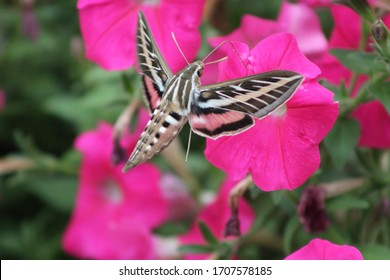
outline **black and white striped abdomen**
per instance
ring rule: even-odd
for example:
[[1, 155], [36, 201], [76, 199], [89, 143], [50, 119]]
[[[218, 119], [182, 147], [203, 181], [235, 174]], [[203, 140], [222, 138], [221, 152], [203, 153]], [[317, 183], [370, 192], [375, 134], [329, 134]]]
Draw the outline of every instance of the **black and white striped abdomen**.
[[185, 112], [170, 102], [164, 102], [165, 104], [160, 104], [154, 111], [151, 119], [147, 124], [136, 145], [130, 157], [123, 170], [124, 172], [149, 159], [163, 150], [171, 143], [187, 121], [187, 116]]

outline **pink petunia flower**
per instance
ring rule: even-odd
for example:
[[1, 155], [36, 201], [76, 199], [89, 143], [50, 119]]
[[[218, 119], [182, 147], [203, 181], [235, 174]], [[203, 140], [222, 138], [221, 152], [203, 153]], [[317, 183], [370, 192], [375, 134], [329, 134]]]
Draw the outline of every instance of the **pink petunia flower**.
[[[359, 122], [361, 129], [361, 133], [358, 145], [366, 147], [377, 148], [390, 148], [390, 116], [382, 104], [379, 101], [375, 100], [360, 105], [357, 109], [352, 112], [352, 116]], [[350, 8], [339, 5], [331, 5], [330, 9], [335, 23], [330, 40], [329, 48], [339, 48], [357, 50], [359, 46], [362, 36], [362, 20], [358, 14]], [[335, 84], [339, 84], [343, 79], [348, 86], [352, 77], [352, 72], [341, 64], [338, 60], [331, 56], [318, 63], [323, 72], [323, 77]], [[363, 75], [359, 75], [354, 92], [351, 94], [354, 96], [359, 88], [368, 78]], [[390, 13], [383, 18], [385, 25], [390, 26]]]
[[[308, 60], [299, 49], [296, 40], [291, 34], [283, 33], [267, 37], [251, 50], [245, 44], [236, 42], [235, 47], [242, 59], [234, 58], [234, 52], [230, 51], [233, 58], [221, 63], [221, 80], [236, 78], [241, 76], [264, 72], [272, 70], [291, 70], [302, 74], [305, 78], [304, 82], [288, 103], [264, 119], [257, 120], [253, 128], [234, 136], [220, 138], [214, 141], [208, 139], [205, 154], [208, 160], [231, 176], [233, 180], [237, 180], [250, 173], [256, 185], [263, 190], [268, 191], [283, 189], [291, 190], [301, 185], [318, 169], [320, 162], [319, 144], [332, 127], [338, 115], [338, 104], [333, 101], [333, 93], [318, 84], [315, 79], [320, 73], [319, 68]], [[242, 65], [242, 60], [246, 63], [246, 70]]]
[[[228, 178], [221, 187], [216, 198], [209, 204], [204, 207], [199, 213], [196, 219], [190, 229], [189, 232], [179, 238], [181, 245], [196, 244], [202, 245], [207, 243], [203, 238], [198, 225], [199, 221], [203, 221], [218, 239], [223, 239], [225, 227], [231, 215], [231, 210], [228, 204], [229, 191], [232, 189], [237, 182]], [[255, 214], [247, 202], [242, 198], [240, 198], [238, 212], [238, 216], [240, 223], [240, 229], [243, 234], [248, 232], [255, 218]], [[204, 259], [209, 256], [206, 254], [186, 254], [185, 259]]]
[[273, 34], [280, 32], [289, 32], [295, 35], [300, 49], [308, 58], [314, 62], [326, 52], [328, 48], [328, 43], [325, 36], [322, 31], [319, 19], [315, 12], [310, 8], [304, 4], [292, 4], [286, 1], [283, 1], [278, 17], [276, 21], [260, 18], [250, 15], [243, 16], [240, 27], [227, 36], [218, 37], [209, 39], [210, 44], [215, 47], [220, 43], [226, 40], [233, 41], [240, 41], [246, 43], [251, 49], [261, 40]]
[[[147, 163], [140, 165], [124, 175], [121, 170], [123, 166], [113, 166], [111, 162], [112, 136], [112, 127], [104, 123], [100, 123], [97, 130], [83, 133], [76, 139], [75, 146], [83, 155], [80, 173], [80, 179], [75, 208], [70, 222], [65, 232], [62, 242], [65, 251], [74, 256], [85, 259], [152, 259], [157, 258], [155, 245], [155, 238], [151, 231], [155, 227], [159, 225], [166, 219], [167, 211], [167, 204], [159, 188], [160, 173], [158, 169], [152, 165]], [[140, 124], [133, 136], [125, 137], [122, 144], [130, 150], [134, 147], [136, 140], [141, 132], [144, 125]]]
[[285, 260], [363, 260], [363, 256], [358, 249], [352, 246], [346, 245], [340, 245], [334, 244], [326, 240], [317, 238], [312, 240], [305, 246], [286, 257]]
[[171, 32], [174, 32], [181, 48], [189, 61], [194, 59], [200, 46], [201, 40], [198, 28], [201, 22], [203, 6], [206, 0], [195, 0], [191, 1], [179, 0], [142, 1], [138, 0], [78, 0], [77, 7], [79, 12], [81, 31], [85, 42], [87, 58], [95, 62], [107, 70], [121, 70], [136, 65], [136, 22], [138, 11], [143, 11], [151, 28], [156, 41], [169, 66], [175, 72], [182, 68], [186, 63], [182, 57], [171, 36]]

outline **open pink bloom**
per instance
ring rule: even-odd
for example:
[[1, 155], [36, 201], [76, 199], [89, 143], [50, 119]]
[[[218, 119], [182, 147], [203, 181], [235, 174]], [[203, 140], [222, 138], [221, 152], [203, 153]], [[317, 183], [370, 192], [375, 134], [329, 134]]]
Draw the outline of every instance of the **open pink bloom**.
[[128, 68], [136, 64], [136, 21], [139, 9], [144, 12], [157, 43], [168, 64], [174, 72], [182, 68], [186, 62], [182, 57], [171, 36], [171, 31], [175, 34], [181, 48], [189, 61], [194, 59], [200, 46], [201, 38], [198, 29], [201, 22], [203, 6], [206, 0], [162, 0], [158, 1], [120, 0], [78, 0], [77, 6], [79, 13], [81, 29], [86, 47], [86, 54], [88, 58], [108, 70], [120, 70]]
[[237, 78], [246, 74], [245, 67], [241, 66], [243, 60], [247, 65], [248, 75], [274, 70], [291, 70], [302, 74], [305, 78], [303, 83], [288, 103], [264, 119], [256, 120], [255, 126], [244, 132], [234, 136], [220, 138], [215, 141], [208, 139], [205, 154], [208, 160], [216, 166], [224, 171], [235, 180], [242, 178], [249, 172], [252, 176], [255, 184], [263, 190], [268, 191], [283, 189], [291, 190], [303, 184], [318, 168], [320, 163], [319, 144], [332, 127], [338, 115], [338, 104], [333, 101], [333, 93], [318, 84], [315, 79], [320, 73], [319, 68], [308, 60], [299, 49], [294, 36], [286, 33], [280, 33], [266, 38], [250, 50], [245, 44], [236, 42], [235, 47], [240, 54], [242, 61], [231, 51], [232, 55], [227, 61], [221, 63], [221, 80]]
[[286, 257], [285, 260], [363, 260], [363, 257], [359, 250], [352, 246], [346, 245], [340, 245], [334, 244], [326, 240], [317, 238], [312, 240], [306, 245], [300, 249]]
[[[125, 174], [121, 172], [122, 165], [115, 166], [111, 163], [112, 137], [112, 127], [102, 122], [96, 130], [81, 134], [76, 140], [75, 146], [83, 155], [80, 173], [79, 191], [77, 195], [75, 208], [70, 222], [64, 235], [62, 243], [66, 252], [77, 257], [87, 259], [151, 259], [156, 258], [152, 229], [160, 224], [165, 220], [167, 212], [167, 204], [159, 188], [160, 173], [156, 167], [148, 163], [142, 164]], [[124, 139], [123, 144], [131, 149], [135, 144], [136, 139], [144, 126], [140, 125], [141, 129], [137, 128], [137, 135]]]
[[247, 15], [243, 16], [240, 27], [227, 36], [218, 37], [209, 39], [210, 44], [215, 47], [220, 43], [226, 40], [233, 41], [240, 41], [247, 44], [250, 48], [252, 48], [261, 40], [275, 33], [282, 32], [289, 32], [295, 35], [300, 49], [308, 58], [313, 61], [327, 52], [328, 44], [326, 38], [322, 31], [319, 19], [315, 12], [310, 8], [304, 4], [292, 4], [286, 1], [283, 1], [277, 21], [258, 18], [251, 15]]
[[[367, 147], [378, 148], [390, 148], [390, 116], [383, 105], [378, 101], [371, 101], [359, 106], [356, 110], [352, 112], [352, 116], [359, 122], [361, 129], [361, 133], [358, 145]], [[335, 24], [330, 40], [329, 48], [338, 48], [356, 50], [358, 49], [362, 35], [362, 20], [358, 14], [350, 8], [340, 5], [331, 5], [331, 11]], [[323, 77], [335, 84], [339, 84], [343, 79], [348, 86], [352, 77], [352, 72], [341, 64], [338, 60], [330, 56], [318, 64], [323, 71]], [[367, 78], [361, 74], [358, 78], [353, 95], [355, 95], [361, 84], [365, 82]], [[390, 26], [390, 13], [383, 18], [385, 25]]]
[[[224, 235], [225, 227], [231, 215], [231, 210], [228, 204], [228, 199], [230, 191], [237, 182], [230, 179], [227, 179], [220, 189], [218, 195], [214, 201], [208, 205], [207, 205], [199, 212], [198, 216], [187, 234], [180, 237], [180, 242], [182, 245], [197, 244], [201, 245], [206, 243], [202, 236], [201, 232], [198, 225], [198, 221], [203, 221], [218, 239], [223, 239]], [[248, 232], [255, 218], [255, 214], [247, 202], [241, 198], [239, 202], [238, 215], [240, 223], [240, 229], [243, 234]], [[185, 259], [204, 259], [209, 256], [206, 254], [186, 254]]]

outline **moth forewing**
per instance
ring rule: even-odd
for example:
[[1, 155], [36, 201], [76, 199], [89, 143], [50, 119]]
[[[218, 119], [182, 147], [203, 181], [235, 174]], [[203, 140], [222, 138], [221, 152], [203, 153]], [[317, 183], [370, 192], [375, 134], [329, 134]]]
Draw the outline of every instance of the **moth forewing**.
[[300, 74], [290, 71], [273, 71], [224, 82], [208, 86], [200, 87], [194, 96], [189, 118], [190, 124], [195, 133], [209, 138], [216, 139], [222, 136], [228, 136], [240, 133], [250, 128], [254, 122], [253, 118], [259, 119], [263, 118], [283, 105], [290, 99], [302, 82], [303, 78]]

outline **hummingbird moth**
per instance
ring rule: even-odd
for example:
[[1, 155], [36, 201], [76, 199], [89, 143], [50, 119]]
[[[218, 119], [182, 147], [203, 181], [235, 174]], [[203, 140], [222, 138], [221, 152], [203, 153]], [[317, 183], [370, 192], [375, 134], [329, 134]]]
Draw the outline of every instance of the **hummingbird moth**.
[[173, 74], [167, 65], [154, 39], [143, 13], [140, 11], [138, 15], [137, 38], [137, 56], [144, 86], [146, 103], [151, 113], [151, 117], [139, 139], [123, 170], [125, 172], [139, 164], [151, 158], [168, 146], [177, 135], [184, 125], [188, 121], [193, 132], [205, 137], [213, 139], [223, 136], [234, 135], [242, 132], [254, 125], [254, 118], [260, 119], [266, 116], [287, 102], [297, 90], [303, 80], [303, 76], [295, 72], [277, 70], [236, 79], [220, 83], [202, 86], [200, 80], [204, 66], [204, 61], [199, 60], [189, 64], [177, 74]]

